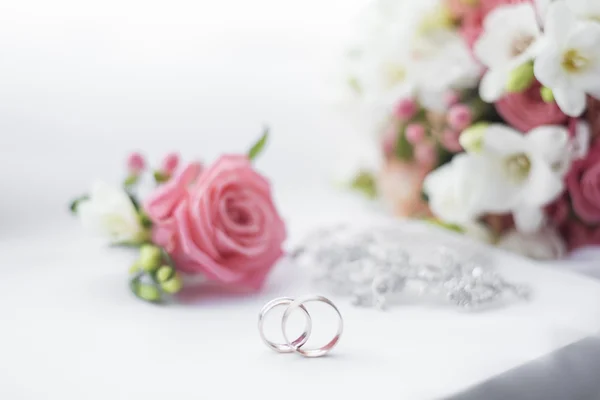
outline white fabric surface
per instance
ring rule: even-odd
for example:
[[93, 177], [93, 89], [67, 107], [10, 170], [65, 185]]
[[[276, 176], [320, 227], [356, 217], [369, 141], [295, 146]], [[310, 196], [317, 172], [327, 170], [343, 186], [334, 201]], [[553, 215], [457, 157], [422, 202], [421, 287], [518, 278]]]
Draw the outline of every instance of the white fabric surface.
[[385, 313], [352, 308], [345, 299], [336, 299], [346, 319], [346, 332], [332, 357], [315, 360], [273, 354], [261, 344], [255, 330], [256, 314], [264, 302], [278, 295], [294, 296], [310, 292], [305, 273], [284, 262], [278, 266], [266, 291], [252, 298], [228, 297], [209, 291], [190, 304], [163, 308], [149, 306], [132, 298], [126, 287], [126, 272], [134, 253], [98, 247], [65, 213], [68, 200], [86, 190], [95, 177], [117, 183], [122, 176], [122, 160], [130, 149], [142, 149], [155, 161], [168, 150], [180, 149], [185, 157], [201, 157], [209, 161], [224, 151], [244, 151], [266, 121], [273, 129], [273, 142], [258, 164], [273, 180], [278, 202], [290, 228], [290, 245], [313, 226], [344, 220], [367, 221], [383, 217], [364, 202], [332, 191], [331, 172], [343, 158], [368, 158], [360, 138], [367, 136], [361, 124], [330, 109], [328, 85], [337, 77], [324, 73], [336, 62], [344, 35], [351, 31], [351, 18], [365, 1], [312, 0], [296, 3], [271, 0], [179, 1], [168, 2], [125, 0], [92, 3], [70, 0], [44, 1], [38, 0], [0, 3], [0, 193], [0, 251], [3, 261], [0, 271], [0, 399], [178, 399], [259, 397], [269, 398], [341, 398], [347, 394], [366, 396], [384, 393], [407, 399], [433, 398], [456, 392], [600, 330], [600, 285], [594, 280], [562, 271], [569, 268], [593, 272], [599, 251], [582, 252], [576, 261], [542, 265], [497, 252], [503, 273], [515, 280], [534, 283], [536, 295], [532, 302], [473, 316], [412, 303]]
[[[502, 271], [510, 280], [530, 283], [536, 292], [532, 301], [486, 312], [471, 314], [414, 302], [383, 312], [352, 307], [346, 298], [333, 297], [345, 317], [345, 334], [331, 357], [313, 360], [273, 353], [261, 343], [256, 330], [256, 315], [265, 302], [280, 295], [297, 296], [316, 292], [307, 279], [307, 272], [285, 261], [276, 268], [264, 293], [252, 297], [229, 297], [207, 289], [186, 304], [163, 307], [150, 306], [132, 298], [126, 287], [126, 269], [136, 256], [130, 251], [106, 249], [82, 235], [75, 222], [64, 221], [53, 226], [54, 234], [4, 242], [2, 251], [6, 269], [0, 282], [0, 292], [5, 300], [0, 305], [3, 317], [0, 397], [14, 399], [161, 399], [167, 397], [192, 400], [210, 393], [211, 398], [238, 398], [252, 393], [264, 399], [300, 399], [309, 396], [343, 398], [353, 395], [367, 396], [376, 393], [393, 393], [401, 399], [430, 399], [451, 395], [600, 331], [600, 282], [547, 267], [495, 250], [493, 256]], [[329, 213], [329, 221], [345, 220], [350, 213], [364, 222], [378, 219], [356, 203], [331, 196], [308, 197], [282, 194], [282, 206], [290, 222], [292, 244], [308, 227], [324, 223], [321, 212]], [[426, 238], [429, 247], [462, 239], [406, 222], [408, 240]], [[317, 311], [315, 315], [315, 335], [321, 340], [333, 321]]]

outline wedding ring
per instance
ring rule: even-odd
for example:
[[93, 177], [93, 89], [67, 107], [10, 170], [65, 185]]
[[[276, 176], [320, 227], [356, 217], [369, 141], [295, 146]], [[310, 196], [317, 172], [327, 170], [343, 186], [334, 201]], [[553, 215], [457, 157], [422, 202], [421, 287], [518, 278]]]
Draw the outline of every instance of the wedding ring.
[[[282, 317], [282, 332], [287, 346], [303, 356], [313, 358], [323, 356], [333, 349], [339, 341], [343, 331], [343, 319], [337, 307], [328, 299], [322, 296], [307, 296], [293, 301], [289, 304]], [[298, 308], [306, 312], [304, 304], [309, 302], [322, 302], [332, 307], [337, 314], [338, 318], [338, 327], [337, 332], [333, 339], [323, 346], [319, 348], [305, 350], [301, 348], [304, 343], [300, 344], [290, 341], [287, 335], [286, 330], [287, 321], [292, 312]]]
[[263, 328], [264, 318], [269, 311], [278, 306], [283, 305], [291, 305], [294, 301], [292, 298], [282, 297], [273, 300], [266, 304], [259, 313], [258, 322], [258, 329], [262, 340], [268, 347], [280, 353], [292, 353], [305, 344], [309, 337], [312, 329], [312, 321], [308, 312], [304, 306], [300, 305], [299, 307], [305, 316], [305, 325], [303, 333], [298, 338], [291, 343], [283, 332], [286, 342], [285, 344], [277, 343], [271, 341], [266, 338]]

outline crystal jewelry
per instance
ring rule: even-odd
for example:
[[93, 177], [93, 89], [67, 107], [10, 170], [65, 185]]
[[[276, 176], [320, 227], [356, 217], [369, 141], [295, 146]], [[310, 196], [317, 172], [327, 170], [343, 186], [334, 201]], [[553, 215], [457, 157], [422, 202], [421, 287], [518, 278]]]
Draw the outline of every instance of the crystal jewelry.
[[[404, 294], [412, 292], [442, 299], [460, 308], [471, 309], [499, 305], [510, 296], [520, 299], [528, 299], [531, 291], [527, 286], [509, 283], [490, 267], [480, 254], [471, 254], [468, 249], [451, 250], [446, 247], [422, 251], [421, 260], [413, 256], [418, 238], [411, 238], [395, 227], [381, 227], [355, 230], [340, 226], [335, 228], [317, 231], [292, 253], [292, 257], [299, 262], [313, 267], [315, 281], [338, 294], [352, 296], [354, 305], [385, 308]], [[409, 247], [410, 239], [416, 244]], [[421, 238], [421, 248], [426, 238]], [[406, 250], [410, 247], [411, 254]]]
[[[259, 313], [258, 322], [258, 329], [262, 340], [271, 349], [280, 353], [286, 353], [295, 352], [305, 357], [311, 358], [320, 357], [326, 354], [333, 349], [340, 340], [343, 330], [343, 319], [340, 312], [332, 301], [322, 296], [308, 296], [295, 300], [285, 297], [275, 299], [266, 304]], [[326, 344], [320, 348], [312, 349], [302, 349], [302, 347], [307, 341], [312, 330], [312, 320], [309, 313], [303, 305], [309, 302], [321, 302], [326, 304], [333, 308], [337, 315], [338, 319], [338, 327], [335, 336]], [[263, 328], [263, 322], [267, 313], [274, 308], [281, 305], [288, 305], [282, 317], [281, 326], [282, 332], [285, 340], [285, 344], [274, 343], [266, 338]], [[296, 309], [300, 309], [304, 314], [306, 318], [304, 331], [295, 341], [290, 341], [286, 329], [288, 318]]]
[[290, 353], [295, 351], [295, 349], [300, 347], [305, 344], [309, 337], [312, 329], [312, 320], [309, 313], [303, 305], [298, 308], [304, 313], [305, 319], [305, 325], [303, 333], [295, 340], [291, 343], [286, 339], [287, 343], [283, 344], [273, 342], [266, 338], [263, 327], [264, 322], [264, 318], [269, 311], [278, 306], [283, 305], [290, 305], [293, 301], [293, 299], [284, 297], [273, 300], [267, 303], [260, 311], [258, 319], [258, 328], [260, 336], [264, 343], [271, 349], [280, 353]]
[[[282, 320], [282, 331], [287, 345], [293, 348], [298, 353], [305, 357], [314, 358], [323, 356], [333, 349], [339, 341], [343, 332], [343, 319], [339, 310], [330, 300], [322, 296], [308, 296], [293, 301], [284, 312]], [[286, 331], [287, 320], [293, 311], [298, 308], [302, 308], [304, 304], [309, 302], [323, 302], [333, 308], [337, 315], [338, 319], [338, 327], [335, 336], [328, 343], [321, 347], [316, 349], [301, 349], [302, 345], [295, 344], [289, 340]]]

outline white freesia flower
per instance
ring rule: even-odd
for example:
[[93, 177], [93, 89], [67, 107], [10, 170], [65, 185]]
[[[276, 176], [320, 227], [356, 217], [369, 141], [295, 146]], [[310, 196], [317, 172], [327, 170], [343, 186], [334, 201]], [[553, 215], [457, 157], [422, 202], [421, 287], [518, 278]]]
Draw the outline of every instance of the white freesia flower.
[[407, 97], [415, 97], [426, 107], [433, 109], [445, 108], [444, 95], [449, 89], [463, 89], [476, 87], [481, 68], [473, 58], [468, 47], [454, 28], [433, 25], [424, 31], [422, 25], [431, 14], [431, 10], [441, 9], [441, 0], [377, 1], [374, 8], [369, 9], [365, 38], [354, 53], [353, 75], [361, 89], [367, 103], [374, 109], [382, 109], [389, 113], [392, 107], [401, 99]]
[[473, 58], [469, 49], [458, 33], [452, 30], [440, 29], [419, 37], [415, 38], [410, 60], [407, 64], [406, 75], [406, 86], [407, 92], [412, 93], [426, 108], [442, 111], [447, 107], [444, 101], [444, 94], [453, 89], [466, 89], [476, 87], [481, 73], [481, 68]]
[[77, 208], [77, 213], [84, 227], [92, 232], [107, 238], [113, 243], [138, 243], [144, 239], [146, 234], [133, 203], [125, 191], [102, 182], [99, 182], [93, 185], [89, 199], [81, 202]]
[[536, 51], [538, 38], [541, 34], [537, 19], [537, 14], [534, 6], [528, 3], [521, 4], [500, 6], [487, 16], [484, 22], [482, 34], [475, 44], [474, 49], [476, 57], [488, 68], [480, 84], [480, 97], [487, 102], [494, 102], [503, 96], [511, 72], [516, 68], [533, 59]]
[[440, 167], [429, 174], [423, 182], [423, 191], [428, 197], [429, 205], [433, 214], [444, 222], [464, 226], [471, 224], [480, 215], [480, 192], [483, 188], [482, 183], [477, 177], [478, 171], [477, 165], [478, 157], [467, 153], [456, 155], [451, 162]]
[[540, 51], [535, 61], [534, 72], [537, 79], [552, 90], [557, 103], [563, 112], [572, 117], [580, 116], [584, 112], [586, 104], [586, 93], [600, 99], [600, 24], [578, 20], [565, 1], [560, 0], [551, 4], [547, 12], [544, 37], [541, 42]]
[[488, 127], [483, 138], [479, 169], [476, 173], [485, 175], [480, 207], [485, 211], [499, 213], [512, 212], [518, 229], [524, 232], [532, 232], [540, 228], [545, 219], [541, 208], [554, 200], [565, 189], [562, 177], [564, 167], [570, 155], [568, 151], [569, 141], [567, 129], [561, 126], [544, 126], [536, 128], [525, 135], [506, 126], [497, 124]]
[[565, 255], [567, 250], [566, 245], [558, 232], [554, 229], [550, 227], [546, 227], [534, 233], [524, 233], [513, 230], [502, 236], [497, 245], [501, 248], [531, 258], [539, 260], [553, 260], [561, 258]]

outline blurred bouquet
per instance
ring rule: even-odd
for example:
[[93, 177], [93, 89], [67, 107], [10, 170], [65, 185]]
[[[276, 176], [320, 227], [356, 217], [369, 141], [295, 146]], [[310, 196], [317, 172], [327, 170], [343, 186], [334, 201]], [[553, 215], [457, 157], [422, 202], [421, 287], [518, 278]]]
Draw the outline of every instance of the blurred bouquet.
[[95, 184], [90, 193], [72, 202], [71, 209], [79, 218], [85, 227], [106, 239], [112, 244], [139, 248], [139, 257], [130, 270], [130, 288], [136, 296], [146, 301], [159, 302], [180, 291], [184, 282], [182, 275], [201, 275], [203, 280], [236, 290], [251, 291], [260, 289], [273, 265], [283, 255], [282, 244], [286, 237], [285, 225], [278, 213], [273, 201], [269, 182], [253, 169], [252, 162], [266, 144], [267, 132], [246, 154], [221, 156], [214, 164], [206, 168], [198, 162], [192, 162], [180, 168], [178, 154], [167, 155], [159, 168], [153, 171], [154, 188], [144, 200], [140, 199], [138, 188], [147, 169], [145, 159], [138, 153], [132, 153], [127, 160], [128, 175], [121, 187], [114, 187], [101, 182]]
[[600, 243], [600, 65], [600, 0], [397, 0], [377, 2], [367, 15], [367, 31], [359, 44], [349, 55], [350, 85], [375, 114], [384, 162], [383, 168], [377, 173], [361, 172], [354, 182], [354, 187], [380, 196], [397, 215], [428, 218], [443, 226], [466, 233], [535, 258], [548, 259], [560, 257], [568, 250]]

